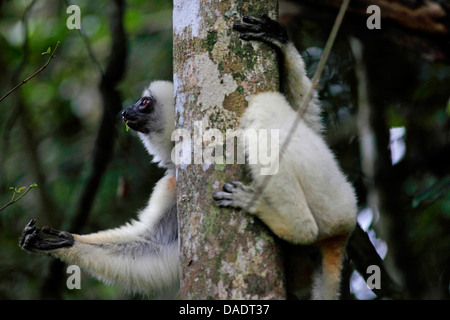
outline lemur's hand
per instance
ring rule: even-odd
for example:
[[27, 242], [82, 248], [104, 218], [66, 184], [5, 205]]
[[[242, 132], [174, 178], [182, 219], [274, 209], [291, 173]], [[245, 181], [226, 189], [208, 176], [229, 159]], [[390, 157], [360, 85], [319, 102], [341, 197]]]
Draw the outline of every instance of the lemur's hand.
[[[60, 231], [47, 227], [39, 228], [35, 227], [36, 219], [32, 219], [26, 226], [24, 230], [21, 238], [19, 244], [22, 249], [29, 251], [44, 251], [53, 250], [66, 247], [71, 247], [74, 243], [74, 237], [69, 233], [64, 231]], [[55, 237], [42, 238], [39, 233], [41, 231], [46, 234]]]
[[276, 21], [272, 19], [266, 14], [263, 14], [260, 19], [255, 18], [247, 16], [244, 16], [242, 22], [235, 22], [233, 28], [241, 33], [240, 38], [244, 40], [256, 40], [266, 42], [274, 45], [280, 48], [288, 42], [288, 36], [286, 30]]

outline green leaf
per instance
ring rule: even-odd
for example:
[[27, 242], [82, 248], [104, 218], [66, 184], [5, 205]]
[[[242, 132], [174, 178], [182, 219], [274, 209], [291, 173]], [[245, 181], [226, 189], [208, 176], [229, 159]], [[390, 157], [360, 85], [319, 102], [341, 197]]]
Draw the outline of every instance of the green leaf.
[[47, 51], [46, 52], [42, 52], [42, 55], [46, 55], [51, 53], [51, 47], [48, 47]]
[[20, 194], [21, 192], [21, 191], [25, 189], [25, 187], [21, 187], [17, 189], [16, 192], [16, 193]]

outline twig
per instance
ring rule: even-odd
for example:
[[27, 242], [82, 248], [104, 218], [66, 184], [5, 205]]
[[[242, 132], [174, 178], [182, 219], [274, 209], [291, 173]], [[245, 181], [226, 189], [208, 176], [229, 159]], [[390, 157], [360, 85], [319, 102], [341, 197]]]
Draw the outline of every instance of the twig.
[[17, 199], [15, 199], [16, 195], [21, 193], [21, 191], [26, 187], [19, 188], [19, 189], [11, 187], [10, 189], [13, 190], [13, 195], [10, 201], [5, 205], [1, 208], [0, 207], [0, 212], [7, 208], [9, 206], [13, 204], [18, 201], [28, 193], [32, 188], [37, 187], [37, 185], [38, 184], [34, 183], [27, 188], [25, 192], [20, 195]]
[[25, 79], [24, 80], [9, 91], [1, 98], [0, 97], [0, 102], [6, 98], [9, 95], [16, 90], [21, 86], [30, 80], [45, 69], [53, 58], [55, 57], [54, 53], [55, 53], [60, 43], [59, 41], [58, 41], [52, 54], [51, 52], [50, 55], [48, 59], [44, 65], [39, 69], [31, 75]]

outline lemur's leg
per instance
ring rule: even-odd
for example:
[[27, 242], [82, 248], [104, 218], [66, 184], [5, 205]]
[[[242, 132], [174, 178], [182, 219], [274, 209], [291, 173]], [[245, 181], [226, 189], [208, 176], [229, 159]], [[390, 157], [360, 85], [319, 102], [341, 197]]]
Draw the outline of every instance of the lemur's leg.
[[[284, 199], [277, 198], [271, 195], [278, 195], [281, 189], [279, 185], [275, 181], [268, 185], [263, 195], [255, 196], [255, 189], [251, 186], [246, 186], [239, 182], [226, 183], [223, 187], [223, 191], [217, 191], [213, 193], [213, 199], [216, 200], [218, 205], [222, 207], [230, 207], [243, 209], [259, 218], [279, 237], [294, 244], [310, 244], [316, 241], [318, 233], [318, 227], [308, 206], [302, 190], [300, 188], [287, 191], [290, 195]], [[287, 181], [284, 179], [277, 180], [292, 186], [292, 181]], [[274, 193], [273, 188], [279, 189]]]
[[[255, 191], [252, 187], [244, 186], [240, 183], [225, 184], [223, 190], [213, 194], [213, 198], [217, 201], [218, 205], [240, 208], [258, 216], [262, 220], [281, 238], [296, 244], [307, 244], [312, 243], [317, 239], [318, 227], [307, 203], [302, 187], [293, 175], [290, 168], [280, 168], [276, 179], [271, 179], [270, 183], [266, 186], [263, 195], [254, 196]], [[312, 85], [306, 74], [302, 58], [292, 43], [288, 41], [287, 33], [278, 23], [264, 14], [260, 19], [249, 17], [243, 17], [243, 23], [239, 22], [234, 24], [234, 29], [241, 32], [241, 40], [256, 40], [270, 43], [280, 49], [285, 56], [284, 65], [287, 69], [286, 80], [291, 100], [298, 104], [297, 99]], [[259, 170], [253, 170], [254, 185], [259, 186], [262, 182], [259, 176], [254, 174]], [[286, 190], [287, 195], [281, 199], [277, 195], [289, 185], [290, 190]], [[268, 109], [277, 108], [276, 105], [263, 104], [259, 107]], [[273, 127], [282, 130], [288, 130], [278, 123], [272, 123]], [[248, 110], [257, 107], [250, 102]], [[251, 123], [246, 127], [242, 129], [251, 129]]]
[[[243, 22], [236, 22], [233, 28], [241, 33], [240, 38], [248, 41], [253, 40], [265, 42], [278, 48], [283, 56], [282, 76], [282, 86], [287, 99], [294, 110], [298, 110], [306, 93], [310, 90], [312, 83], [307, 75], [303, 59], [293, 43], [289, 39], [286, 31], [279, 23], [266, 15], [262, 15], [261, 19], [257, 19], [252, 17], [243, 17]], [[317, 132], [321, 132], [320, 109], [317, 100], [316, 93], [314, 92], [313, 98], [309, 103], [303, 115], [303, 118], [307, 124]]]

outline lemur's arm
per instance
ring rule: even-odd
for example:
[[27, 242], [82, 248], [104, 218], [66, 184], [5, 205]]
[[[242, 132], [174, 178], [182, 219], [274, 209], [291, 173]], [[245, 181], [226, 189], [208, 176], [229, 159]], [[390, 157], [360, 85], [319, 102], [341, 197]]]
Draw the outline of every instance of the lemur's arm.
[[20, 244], [24, 250], [46, 254], [60, 259], [71, 264], [76, 264], [101, 280], [108, 283], [116, 283], [133, 292], [150, 293], [159, 293], [168, 289], [177, 288], [179, 284], [178, 243], [176, 201], [175, 167], [170, 157], [170, 151], [172, 147], [171, 134], [174, 129], [173, 100], [173, 84], [167, 81], [154, 81], [144, 91], [141, 98], [133, 105], [123, 111], [122, 116], [126, 124], [138, 134], [155, 162], [167, 169], [167, 173], [155, 186], [148, 204], [140, 214], [138, 220], [117, 228], [87, 235], [78, 235], [45, 227], [41, 229], [36, 227], [34, 218], [25, 228]]
[[[177, 228], [175, 198], [169, 195], [175, 196], [175, 190], [167, 190], [175, 187], [173, 176], [168, 175], [158, 182], [151, 197], [149, 206], [142, 212], [139, 220], [118, 228], [85, 235], [71, 234], [67, 232], [54, 230], [48, 227], [36, 228], [34, 218], [26, 227], [19, 245], [25, 250], [47, 254], [60, 259], [69, 264], [77, 265], [101, 280], [110, 283], [115, 283], [135, 292], [159, 292], [177, 285], [178, 273], [177, 240]], [[155, 208], [160, 212], [147, 212]], [[48, 236], [42, 237], [40, 231]]]
[[[260, 19], [247, 16], [243, 18], [243, 22], [236, 22], [233, 28], [241, 33], [240, 38], [244, 40], [256, 40], [265, 42], [279, 49], [282, 56], [282, 86], [285, 96], [289, 103], [295, 110], [299, 109], [304, 96], [310, 90], [312, 83], [306, 72], [304, 61], [293, 42], [289, 40], [288, 35], [284, 28], [276, 21], [269, 18], [265, 13]], [[322, 128], [320, 118], [320, 108], [316, 96], [315, 91], [313, 98], [310, 102], [303, 116], [304, 121], [316, 132], [321, 132]]]

